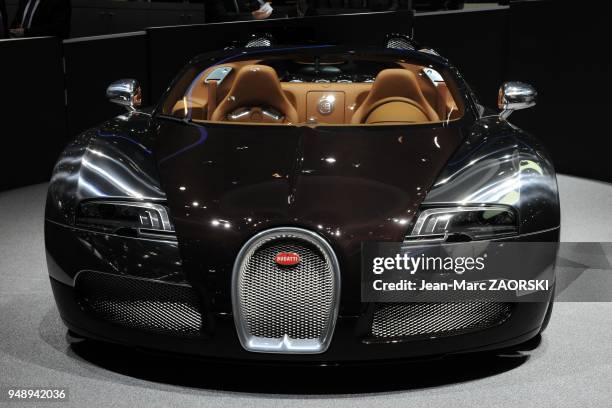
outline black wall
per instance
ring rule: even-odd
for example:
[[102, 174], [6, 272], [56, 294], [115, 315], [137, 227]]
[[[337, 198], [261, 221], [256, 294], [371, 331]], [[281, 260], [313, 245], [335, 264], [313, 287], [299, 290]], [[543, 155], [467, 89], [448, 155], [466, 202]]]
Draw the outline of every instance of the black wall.
[[514, 4], [510, 9], [508, 31], [508, 47], [505, 79], [519, 79], [533, 84], [539, 93], [537, 106], [531, 109], [513, 113], [510, 121], [540, 138], [551, 152], [557, 171], [570, 174], [612, 182], [612, 170], [608, 124], [607, 120], [612, 110], [610, 78], [612, 71], [612, 61], [608, 44], [611, 37], [609, 26], [612, 20], [612, 5], [608, 2], [579, 2], [571, 3], [547, 1], [543, 2], [526, 2]]
[[[1, 65], [0, 87], [2, 91], [0, 117], [3, 124], [0, 130], [11, 157], [0, 162], [0, 190], [48, 180], [53, 163], [64, 145], [79, 132], [121, 112], [121, 108], [111, 105], [105, 98], [106, 85], [115, 80], [128, 77], [137, 78], [143, 86], [145, 102], [154, 103], [183, 65], [196, 54], [225, 47], [233, 40], [246, 38], [251, 32], [270, 32], [283, 42], [306, 43], [312, 42], [381, 44], [386, 32], [410, 32], [410, 22], [408, 13], [376, 13], [348, 16], [332, 16], [301, 19], [153, 28], [143, 32], [68, 40], [63, 43], [50, 39], [0, 41], [0, 57], [13, 63]], [[414, 23], [416, 40], [438, 50], [458, 67], [484, 104], [495, 107], [498, 86], [505, 80], [521, 80], [533, 84], [539, 92], [539, 102], [535, 108], [514, 113], [511, 122], [536, 135], [547, 144], [559, 172], [612, 182], [612, 166], [608, 165], [606, 119], [612, 103], [606, 91], [611, 68], [607, 50], [601, 40], [608, 37], [606, 26], [612, 15], [609, 4], [602, 2], [595, 7], [582, 8], [577, 4], [570, 8], [552, 1], [512, 2], [511, 7], [494, 7], [488, 10], [417, 14]]]
[[61, 45], [58, 40], [50, 38], [26, 39], [7, 41], [0, 41], [0, 137], [2, 156], [0, 163], [0, 191], [40, 182], [49, 178], [54, 162], [63, 148], [66, 137], [66, 117]]
[[[71, 27], [70, 34], [71, 38], [99, 35], [113, 34], [143, 30], [148, 27], [159, 26], [171, 26], [204, 23], [204, 6], [201, 1], [199, 4], [176, 1], [172, 2], [165, 2], [101, 0], [71, 0], [72, 11], [71, 16]], [[10, 22], [13, 18], [17, 8], [18, 0], [6, 0]]]
[[487, 10], [425, 13], [417, 16], [415, 20], [415, 39], [424, 45], [431, 47], [451, 61], [457, 67], [483, 103], [488, 106], [496, 106], [497, 92], [504, 76], [504, 59], [506, 54], [508, 7], [495, 7]]
[[137, 80], [142, 84], [143, 92], [143, 105], [148, 105], [148, 92], [150, 88], [148, 81], [148, 69], [147, 40], [145, 31], [120, 35], [103, 36], [66, 40], [63, 44], [65, 67], [67, 96], [68, 138], [70, 139], [82, 131], [98, 123], [126, 111], [119, 106], [109, 103], [105, 95], [106, 89], [111, 82], [124, 78], [132, 78]]

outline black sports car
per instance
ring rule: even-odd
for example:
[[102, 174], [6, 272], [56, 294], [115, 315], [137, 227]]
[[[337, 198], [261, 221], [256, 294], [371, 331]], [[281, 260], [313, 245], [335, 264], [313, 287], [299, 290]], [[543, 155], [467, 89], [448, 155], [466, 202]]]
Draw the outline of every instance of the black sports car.
[[127, 106], [128, 112], [78, 136], [63, 152], [54, 170], [46, 202], [45, 233], [49, 275], [60, 315], [73, 335], [146, 348], [223, 359], [300, 362], [339, 362], [383, 360], [501, 348], [518, 344], [535, 336], [544, 328], [552, 306], [552, 292], [548, 302], [487, 302], [387, 303], [363, 302], [360, 293], [360, 259], [362, 242], [401, 242], [423, 237], [554, 242], [559, 240], [559, 205], [554, 167], [538, 141], [506, 121], [510, 111], [535, 105], [535, 90], [518, 82], [505, 83], [499, 91], [500, 114], [483, 108], [455, 67], [431, 49], [422, 48], [405, 37], [390, 37], [384, 47], [370, 48], [322, 45], [272, 47], [266, 38], [250, 41], [249, 46], [200, 55], [186, 66], [153, 109], [140, 110], [140, 89], [133, 79], [113, 83], [106, 92], [112, 101]]

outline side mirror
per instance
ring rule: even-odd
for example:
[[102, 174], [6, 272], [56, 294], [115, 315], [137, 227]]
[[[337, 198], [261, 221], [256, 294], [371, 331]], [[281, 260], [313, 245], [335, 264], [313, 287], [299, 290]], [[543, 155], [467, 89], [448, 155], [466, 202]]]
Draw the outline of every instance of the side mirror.
[[124, 79], [117, 81], [108, 86], [106, 93], [107, 98], [113, 103], [124, 106], [131, 112], [136, 111], [141, 106], [142, 100], [142, 91], [137, 80], [131, 79]]
[[505, 120], [513, 111], [528, 108], [535, 106], [537, 97], [537, 91], [530, 84], [514, 81], [512, 82], [506, 82], [500, 87], [498, 95], [498, 108], [501, 110], [500, 117]]

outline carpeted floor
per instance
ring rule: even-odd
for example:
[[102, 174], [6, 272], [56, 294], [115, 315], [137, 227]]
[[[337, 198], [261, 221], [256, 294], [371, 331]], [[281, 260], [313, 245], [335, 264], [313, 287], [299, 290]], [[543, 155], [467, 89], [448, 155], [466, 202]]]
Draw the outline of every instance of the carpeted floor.
[[[529, 345], [532, 350], [500, 356], [472, 355], [422, 363], [352, 368], [330, 367], [301, 369], [248, 367], [215, 365], [144, 354], [123, 348], [86, 342], [71, 346], [66, 342], [64, 328], [55, 309], [45, 268], [42, 228], [46, 185], [37, 185], [0, 194], [0, 390], [9, 387], [63, 387], [69, 390], [69, 402], [55, 406], [96, 407], [100, 406], [159, 407], [199, 406], [230, 407], [272, 406], [338, 407], [509, 407], [609, 407], [612, 399], [612, 343], [612, 303], [557, 303], [549, 327], [544, 335]], [[567, 241], [612, 241], [612, 185], [564, 176], [559, 176], [562, 205], [562, 240]], [[19, 401], [15, 406], [27, 406]]]

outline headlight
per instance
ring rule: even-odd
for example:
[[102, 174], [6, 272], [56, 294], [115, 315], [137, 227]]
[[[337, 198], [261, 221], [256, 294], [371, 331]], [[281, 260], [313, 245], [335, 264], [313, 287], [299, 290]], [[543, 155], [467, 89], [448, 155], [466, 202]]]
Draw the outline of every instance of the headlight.
[[170, 238], [174, 236], [174, 228], [170, 222], [167, 210], [163, 205], [152, 203], [112, 201], [87, 201], [80, 204], [77, 212], [76, 221], [77, 226], [120, 235], [140, 237], [155, 237]]
[[493, 205], [474, 206], [439, 208], [431, 208], [422, 210], [408, 239], [430, 238], [444, 240], [458, 241], [491, 239], [510, 236], [518, 234], [518, 218], [514, 210], [510, 207]]

